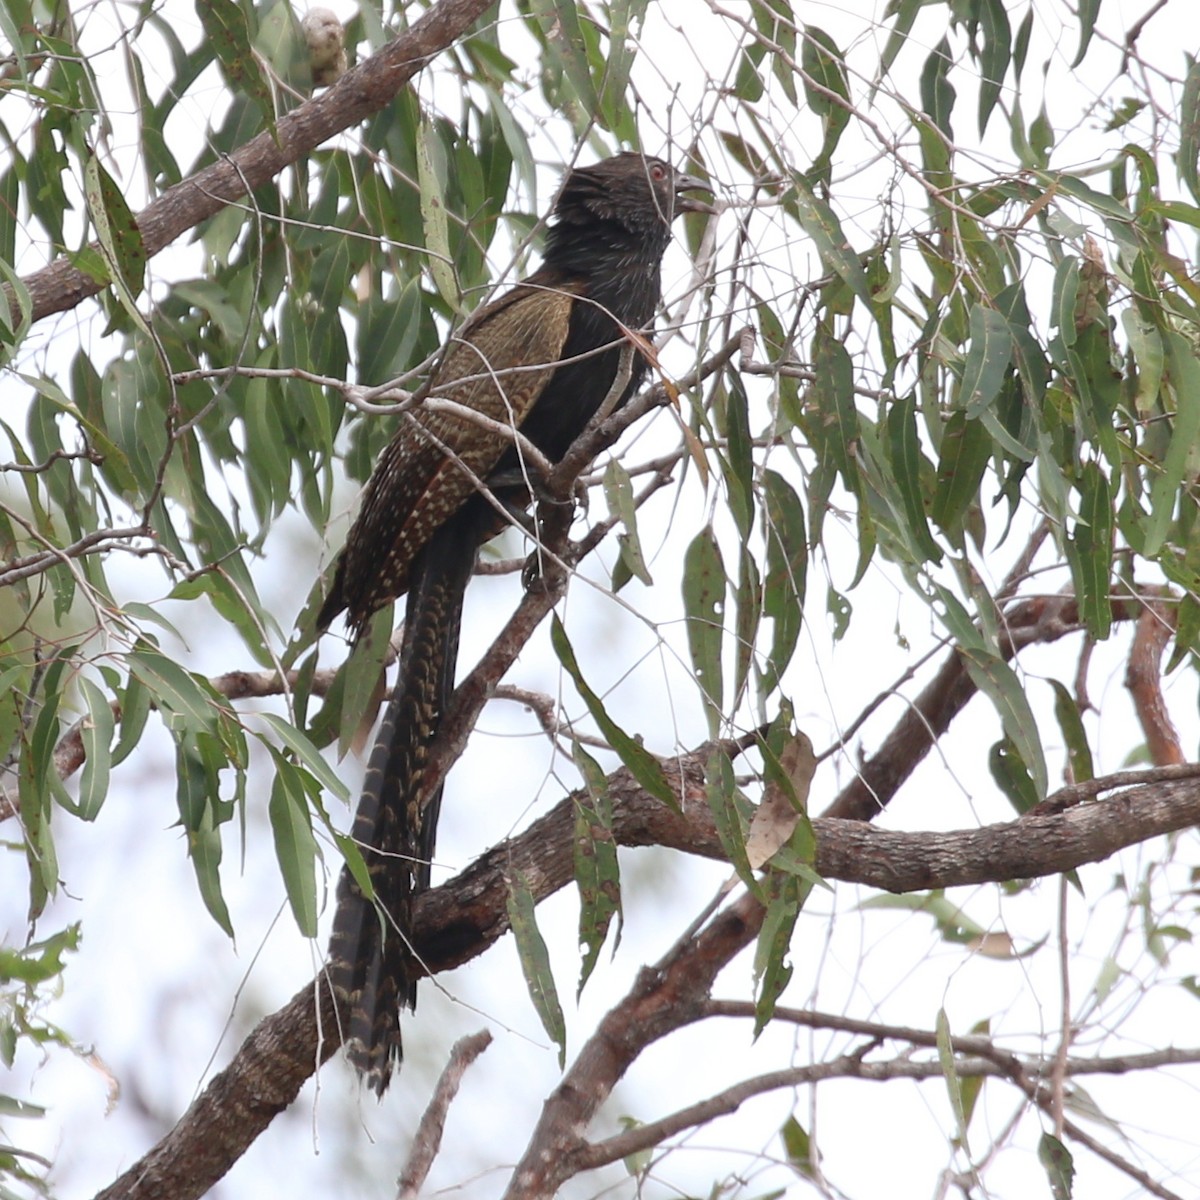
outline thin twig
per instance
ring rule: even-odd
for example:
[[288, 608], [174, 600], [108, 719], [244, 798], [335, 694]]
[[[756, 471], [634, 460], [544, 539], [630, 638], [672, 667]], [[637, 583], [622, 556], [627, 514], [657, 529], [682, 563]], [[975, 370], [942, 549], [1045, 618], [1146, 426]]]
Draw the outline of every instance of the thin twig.
[[486, 1028], [472, 1035], [465, 1036], [456, 1042], [413, 1137], [411, 1153], [397, 1184], [397, 1200], [416, 1200], [440, 1149], [448, 1107], [457, 1094], [464, 1072], [492, 1042], [492, 1034]]

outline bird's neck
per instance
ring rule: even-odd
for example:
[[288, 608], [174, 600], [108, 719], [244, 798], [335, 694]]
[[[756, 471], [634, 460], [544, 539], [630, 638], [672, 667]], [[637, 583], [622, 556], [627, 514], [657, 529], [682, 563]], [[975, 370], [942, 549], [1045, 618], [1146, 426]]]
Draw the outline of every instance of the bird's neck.
[[541, 271], [581, 282], [583, 294], [591, 301], [609, 311], [622, 322], [636, 328], [648, 324], [660, 296], [660, 267], [669, 237], [669, 229], [664, 225], [661, 233], [636, 234], [616, 222], [594, 222], [584, 236], [579, 228], [572, 230], [569, 237], [555, 238], [552, 231]]

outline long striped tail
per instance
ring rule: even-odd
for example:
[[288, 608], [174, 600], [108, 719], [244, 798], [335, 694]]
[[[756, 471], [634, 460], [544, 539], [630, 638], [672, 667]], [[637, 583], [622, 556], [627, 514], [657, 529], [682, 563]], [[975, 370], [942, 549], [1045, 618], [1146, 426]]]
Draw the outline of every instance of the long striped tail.
[[415, 1009], [417, 980], [411, 948], [411, 909], [413, 897], [428, 888], [442, 793], [441, 784], [430, 791], [423, 786], [425, 764], [453, 690], [464, 594], [473, 569], [478, 542], [470, 512], [461, 512], [441, 527], [413, 563], [398, 681], [375, 740], [353, 826], [353, 837], [363, 853], [375, 897], [369, 901], [344, 866], [337, 887], [337, 907], [329, 946], [330, 974], [349, 1060], [381, 1098], [402, 1058], [400, 1005]]

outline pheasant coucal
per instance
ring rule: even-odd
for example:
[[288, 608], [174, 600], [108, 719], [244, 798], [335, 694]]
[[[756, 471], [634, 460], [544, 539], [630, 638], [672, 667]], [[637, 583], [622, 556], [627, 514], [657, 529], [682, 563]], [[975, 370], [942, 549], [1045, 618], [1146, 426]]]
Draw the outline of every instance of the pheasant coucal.
[[[453, 689], [463, 597], [480, 546], [507, 523], [500, 510], [522, 508], [529, 503], [528, 472], [516, 440], [460, 414], [418, 405], [406, 414], [372, 474], [317, 622], [322, 630], [342, 611], [356, 636], [380, 606], [408, 593], [398, 680], [375, 743], [352, 831], [370, 872], [376, 905], [367, 900], [346, 868], [341, 874], [330, 950], [331, 976], [350, 1060], [381, 1096], [401, 1055], [400, 1002], [414, 1008], [416, 988], [407, 943], [411, 897], [428, 886], [442, 787], [424, 787], [422, 772]], [[556, 202], [540, 269], [474, 313], [450, 342], [430, 380], [429, 395], [445, 397], [523, 435], [551, 462], [559, 461], [601, 406], [619, 376], [626, 330], [643, 331], [652, 321], [661, 296], [660, 269], [675, 214], [709, 208], [682, 195], [706, 186], [656, 158], [627, 152], [569, 173]], [[637, 387], [647, 363], [635, 352], [632, 373], [619, 401], [623, 404]]]

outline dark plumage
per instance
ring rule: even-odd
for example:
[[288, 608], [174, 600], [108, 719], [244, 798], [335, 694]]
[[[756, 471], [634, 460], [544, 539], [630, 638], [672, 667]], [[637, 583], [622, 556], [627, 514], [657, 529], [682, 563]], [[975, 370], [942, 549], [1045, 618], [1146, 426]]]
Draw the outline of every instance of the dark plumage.
[[[441, 789], [422, 786], [424, 765], [452, 690], [463, 596], [479, 546], [505, 523], [478, 483], [496, 480], [496, 496], [512, 507], [528, 503], [526, 489], [511, 482], [522, 460], [513, 440], [460, 416], [420, 406], [403, 415], [369, 482], [317, 623], [323, 629], [342, 611], [356, 636], [379, 607], [408, 592], [398, 683], [376, 740], [352, 833], [365, 855], [382, 919], [343, 869], [330, 948], [332, 982], [339, 1002], [350, 1059], [382, 1096], [401, 1053], [398, 1005], [416, 1003], [405, 940], [411, 896], [428, 885]], [[618, 375], [625, 329], [643, 330], [651, 323], [660, 298], [660, 269], [674, 215], [700, 206], [680, 193], [703, 186], [660, 160], [629, 152], [569, 173], [556, 203], [542, 266], [526, 280], [476, 312], [452, 341], [432, 377], [430, 391], [521, 431], [551, 462], [559, 460], [602, 404]], [[647, 365], [637, 353], [622, 404], [636, 389]]]

